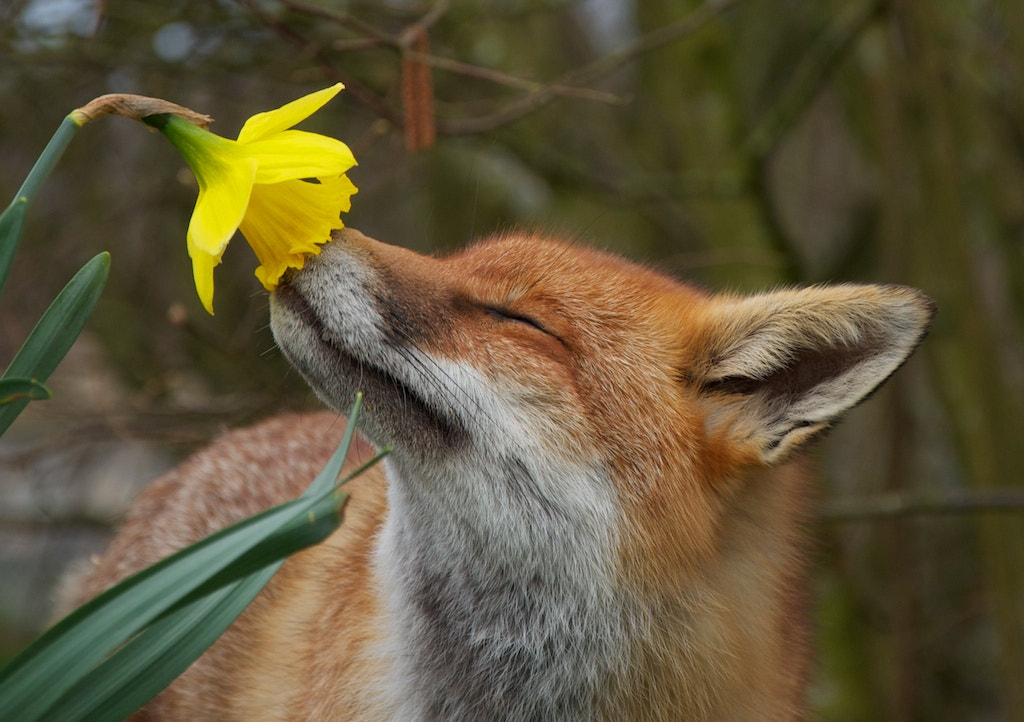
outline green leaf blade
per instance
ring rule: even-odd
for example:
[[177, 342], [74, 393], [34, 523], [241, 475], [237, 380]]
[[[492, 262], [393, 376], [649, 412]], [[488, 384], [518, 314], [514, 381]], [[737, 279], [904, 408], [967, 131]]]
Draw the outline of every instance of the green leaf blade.
[[57, 704], [46, 711], [47, 718], [67, 720], [83, 719], [92, 722], [116, 722], [125, 718], [162, 690], [213, 644], [244, 610], [284, 562], [277, 562], [230, 586], [214, 591], [168, 613], [148, 627], [80, 680], [62, 698]]
[[28, 198], [19, 196], [8, 206], [0, 217], [0, 289], [4, 285], [18, 247], [28, 207]]
[[[110, 259], [109, 253], [104, 252], [97, 255], [82, 267], [56, 297], [35, 327], [5, 372], [3, 378], [30, 378], [42, 383], [46, 380], [66, 354], [86, 323], [100, 297], [108, 276]], [[23, 399], [0, 407], [0, 435], [4, 432], [29, 402]]]

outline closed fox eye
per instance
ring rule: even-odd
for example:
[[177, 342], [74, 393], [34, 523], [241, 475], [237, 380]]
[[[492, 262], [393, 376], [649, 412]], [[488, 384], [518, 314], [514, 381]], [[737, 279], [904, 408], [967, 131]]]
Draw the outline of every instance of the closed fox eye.
[[492, 306], [484, 306], [483, 309], [491, 317], [504, 322], [515, 322], [525, 324], [545, 333], [549, 333], [545, 327], [532, 317], [503, 308]]

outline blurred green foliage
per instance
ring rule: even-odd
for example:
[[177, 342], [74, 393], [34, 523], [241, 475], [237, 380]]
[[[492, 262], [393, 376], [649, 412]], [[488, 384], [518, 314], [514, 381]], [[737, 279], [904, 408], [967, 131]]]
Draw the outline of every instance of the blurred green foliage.
[[[361, 164], [350, 175], [360, 188], [347, 222], [371, 236], [421, 250], [444, 252], [483, 234], [518, 226], [549, 228], [648, 261], [700, 284], [744, 290], [784, 283], [859, 280], [917, 285], [938, 301], [939, 317], [921, 353], [824, 443], [822, 496], [827, 509], [888, 495], [911, 506], [920, 494], [941, 492], [947, 500], [937, 512], [893, 514], [874, 507], [846, 522], [827, 512], [817, 527], [819, 663], [812, 695], [821, 719], [1020, 719], [1024, 709], [1024, 519], [1019, 503], [1024, 464], [1020, 435], [1024, 406], [1024, 16], [1015, 0], [721, 0], [717, 2], [518, 0], [438, 3], [274, 0], [142, 2], [138, 0], [15, 0], [0, 8], [0, 195], [11, 196], [56, 123], [71, 109], [104, 92], [137, 92], [166, 98], [216, 117], [215, 131], [230, 136], [251, 113], [341, 79], [349, 88], [306, 127], [348, 140]], [[0, 345], [12, 348], [62, 281], [98, 248], [110, 248], [117, 262], [91, 328], [132, 399], [105, 428], [103, 409], [82, 409], [102, 428], [196, 443], [220, 428], [311, 400], [274, 350], [266, 326], [266, 304], [243, 245], [232, 245], [218, 274], [218, 316], [206, 318], [193, 295], [183, 238], [195, 191], [176, 154], [126, 122], [112, 120], [85, 128], [39, 201], [0, 310]], [[406, 150], [402, 125], [430, 110], [403, 104], [403, 73], [416, 23], [428, 30], [437, 143], [415, 154]]]

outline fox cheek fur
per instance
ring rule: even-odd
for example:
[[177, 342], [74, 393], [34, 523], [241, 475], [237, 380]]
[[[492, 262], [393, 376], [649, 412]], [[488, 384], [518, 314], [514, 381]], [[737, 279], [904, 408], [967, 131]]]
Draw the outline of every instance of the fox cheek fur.
[[[210, 651], [145, 710], [149, 718], [437, 720], [781, 720], [801, 718], [809, 645], [804, 603], [802, 518], [811, 491], [801, 454], [810, 441], [885, 381], [920, 344], [935, 310], [930, 300], [910, 288], [870, 285], [821, 286], [744, 296], [707, 293], [608, 254], [539, 235], [510, 234], [479, 243], [447, 258], [426, 257], [344, 230], [271, 296], [272, 328], [280, 348], [327, 405], [344, 412], [358, 390], [366, 395], [360, 431], [375, 445], [395, 447], [381, 467], [351, 482], [345, 523], [328, 541], [289, 560], [259, 598]], [[231, 521], [299, 493], [328, 455], [342, 425], [334, 414], [284, 416], [225, 437], [145, 492], [111, 549], [79, 590], [79, 602], [130, 572]]]

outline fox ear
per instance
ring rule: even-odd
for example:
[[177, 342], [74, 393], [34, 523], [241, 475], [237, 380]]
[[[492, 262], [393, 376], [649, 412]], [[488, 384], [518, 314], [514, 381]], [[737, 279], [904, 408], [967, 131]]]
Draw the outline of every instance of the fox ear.
[[707, 410], [708, 431], [756, 454], [763, 463], [778, 463], [874, 391], [905, 361], [924, 337], [935, 310], [934, 302], [915, 290], [896, 286], [837, 285], [774, 292], [742, 298], [725, 298], [714, 302], [693, 348], [703, 349], [691, 367]]

